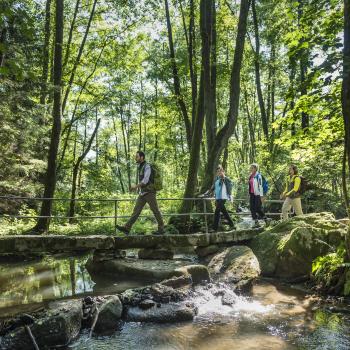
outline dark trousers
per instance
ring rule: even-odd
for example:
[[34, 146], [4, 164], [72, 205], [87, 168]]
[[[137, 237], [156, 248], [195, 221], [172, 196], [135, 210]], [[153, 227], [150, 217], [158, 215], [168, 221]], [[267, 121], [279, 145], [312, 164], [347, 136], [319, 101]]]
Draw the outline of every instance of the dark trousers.
[[213, 229], [217, 231], [220, 219], [220, 213], [224, 213], [223, 214], [225, 218], [229, 223], [230, 226], [234, 226], [234, 224], [227, 211], [225, 207], [225, 204], [226, 200], [221, 199], [217, 199], [219, 200], [216, 200], [216, 207], [214, 215], [214, 220]]
[[130, 230], [132, 226], [136, 221], [141, 213], [142, 210], [147, 202], [156, 219], [158, 224], [158, 229], [163, 229], [164, 227], [164, 223], [160, 212], [158, 206], [156, 198], [156, 193], [152, 192], [147, 192], [149, 193], [142, 194], [138, 197], [131, 217], [125, 225], [125, 227], [129, 230]]
[[262, 209], [262, 205], [261, 198], [259, 195], [255, 195], [251, 193], [250, 194], [250, 208], [251, 214], [253, 219], [256, 220], [259, 218], [264, 218], [265, 216], [265, 215]]

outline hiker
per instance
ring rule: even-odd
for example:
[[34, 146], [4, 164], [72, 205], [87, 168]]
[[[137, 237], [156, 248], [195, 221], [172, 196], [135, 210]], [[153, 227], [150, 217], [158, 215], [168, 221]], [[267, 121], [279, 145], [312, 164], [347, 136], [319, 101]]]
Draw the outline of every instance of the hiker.
[[135, 159], [138, 165], [138, 173], [139, 183], [135, 185], [130, 188], [131, 191], [139, 190], [139, 195], [130, 218], [124, 226], [116, 225], [116, 228], [128, 235], [132, 226], [135, 222], [139, 216], [142, 210], [147, 202], [157, 221], [158, 225], [158, 231], [155, 232], [155, 234], [164, 234], [164, 223], [160, 212], [158, 206], [156, 196], [156, 191], [162, 188], [157, 189], [155, 185], [156, 180], [156, 176], [154, 167], [150, 164], [146, 162], [144, 152], [138, 151], [136, 154]]
[[220, 218], [220, 213], [222, 213], [227, 221], [231, 229], [235, 229], [235, 226], [226, 209], [225, 204], [226, 201], [231, 199], [232, 185], [232, 181], [226, 176], [223, 168], [219, 165], [216, 170], [217, 170], [217, 174], [215, 178], [214, 183], [210, 191], [214, 193], [215, 197], [215, 201], [216, 207], [214, 215], [213, 231], [217, 231], [218, 229]]
[[302, 182], [301, 178], [298, 174], [298, 168], [293, 164], [289, 166], [289, 174], [286, 180], [286, 186], [284, 191], [281, 195], [280, 198], [285, 200], [282, 207], [282, 219], [284, 220], [288, 219], [288, 213], [292, 206], [296, 215], [302, 215], [303, 213], [302, 209], [300, 191], [301, 193], [301, 182]]
[[250, 165], [250, 174], [248, 184], [249, 193], [250, 197], [250, 209], [252, 217], [255, 222], [256, 227], [260, 226], [258, 219], [263, 219], [267, 222], [267, 218], [262, 209], [262, 201], [261, 199], [264, 195], [263, 183], [263, 179], [262, 175], [258, 172], [258, 164], [255, 163]]

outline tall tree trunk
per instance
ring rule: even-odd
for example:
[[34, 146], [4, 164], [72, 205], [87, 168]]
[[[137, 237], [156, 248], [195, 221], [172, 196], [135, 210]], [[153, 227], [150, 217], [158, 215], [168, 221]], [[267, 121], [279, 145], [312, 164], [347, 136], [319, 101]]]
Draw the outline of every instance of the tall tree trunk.
[[[6, 42], [7, 29], [6, 27], [1, 30], [0, 39], [0, 44], [3, 46], [5, 46]], [[5, 58], [5, 50], [1, 49], [0, 52], [0, 67], [2, 67], [4, 66]]]
[[343, 69], [342, 92], [342, 110], [344, 123], [345, 141], [345, 146], [349, 175], [350, 173], [350, 0], [344, 0], [344, 39], [343, 62]]
[[215, 170], [222, 152], [226, 146], [235, 129], [238, 117], [239, 104], [240, 98], [240, 78], [245, 40], [247, 28], [247, 20], [250, 4], [250, 0], [241, 0], [237, 34], [235, 46], [235, 50], [230, 82], [230, 94], [229, 109], [226, 122], [217, 134], [212, 148], [209, 154], [209, 158], [206, 165], [205, 176], [202, 186], [202, 191], [210, 188], [215, 174]]
[[46, 100], [47, 90], [47, 85], [49, 65], [50, 51], [49, 49], [50, 45], [50, 22], [51, 14], [50, 16], [51, 6], [51, 0], [47, 0], [46, 2], [45, 15], [45, 26], [43, 54], [43, 61], [41, 85], [40, 102], [40, 104], [44, 105]]
[[115, 141], [116, 155], [117, 171], [119, 180], [121, 187], [121, 188], [123, 194], [126, 193], [124, 184], [120, 167], [120, 156], [118, 142], [118, 136], [115, 119], [113, 115], [112, 114], [113, 128], [115, 136]]
[[70, 55], [70, 51], [73, 34], [74, 28], [75, 28], [75, 24], [79, 8], [80, 2], [80, 0], [76, 0], [76, 3], [72, 21], [71, 24], [67, 42], [63, 64], [63, 70], [64, 70], [68, 62], [69, 57]]
[[189, 62], [191, 82], [192, 96], [192, 125], [194, 124], [197, 108], [197, 82], [198, 76], [197, 78], [196, 57], [196, 46], [195, 23], [195, 13], [194, 0], [190, 0], [190, 12], [189, 35], [189, 43], [188, 47], [189, 55]]
[[90, 28], [94, 15], [97, 2], [97, 0], [94, 0], [92, 8], [88, 22], [78, 53], [77, 57], [73, 66], [64, 96], [62, 106], [62, 113], [64, 112], [68, 98], [71, 89], [75, 76], [76, 71], [80, 63], [84, 48]]
[[[60, 138], [61, 124], [61, 98], [62, 76], [62, 52], [63, 36], [64, 16], [63, 11], [64, 7], [63, 0], [56, 0], [55, 37], [54, 78], [54, 102], [52, 112], [53, 122], [48, 157], [48, 161], [44, 193], [44, 198], [51, 198], [54, 196], [56, 184], [56, 163]], [[51, 216], [52, 204], [52, 199], [48, 200], [44, 200], [41, 207], [40, 216]], [[35, 230], [39, 232], [44, 232], [48, 230], [50, 222], [50, 218], [39, 218]]]
[[[207, 95], [210, 90], [210, 41], [211, 31], [210, 31], [212, 11], [212, 0], [200, 0], [200, 27], [202, 42], [202, 56], [201, 71], [199, 93], [199, 100], [197, 106], [197, 110], [195, 122], [193, 127], [192, 142], [193, 147], [191, 147], [189, 164], [185, 190], [184, 194], [184, 198], [190, 198], [194, 196], [197, 188], [197, 177], [200, 160], [200, 145], [202, 141], [202, 136], [204, 121], [204, 102]], [[193, 202], [184, 200], [181, 205], [180, 212], [185, 213], [191, 211]]]
[[76, 200], [75, 202], [76, 197], [77, 181], [78, 174], [81, 162], [83, 161], [90, 150], [94, 139], [97, 134], [101, 119], [98, 119], [94, 130], [91, 136], [87, 146], [83, 152], [78, 158], [73, 168], [72, 185], [71, 193], [71, 197], [69, 213], [69, 218], [70, 216], [69, 222], [72, 223], [74, 215], [75, 215], [75, 208]]
[[262, 90], [261, 86], [260, 63], [260, 46], [259, 27], [257, 15], [256, 10], [256, 0], [252, 0], [252, 8], [254, 28], [255, 38], [255, 55], [254, 62], [255, 70], [256, 86], [257, 92], [260, 111], [263, 130], [266, 139], [267, 141], [269, 137], [268, 128], [268, 117], [266, 112], [265, 105], [263, 98]]
[[[299, 63], [300, 75], [300, 93], [301, 97], [307, 95], [307, 80], [308, 54], [308, 48], [302, 48], [299, 54], [300, 59]], [[298, 24], [299, 30], [303, 31], [302, 20], [304, 9], [304, 0], [298, 0]], [[308, 114], [304, 111], [302, 111], [301, 116], [301, 125], [304, 132], [306, 132], [309, 126], [309, 118]], [[302, 39], [302, 42], [306, 40]]]
[[[217, 126], [216, 94], [216, 84], [217, 72], [216, 65], [217, 61], [216, 54], [216, 43], [217, 39], [216, 28], [216, 13], [215, 0], [212, 0], [212, 15], [210, 19], [210, 26], [208, 30], [211, 32], [210, 39], [210, 84], [207, 96], [205, 98], [205, 115], [206, 127], [207, 149], [209, 153], [213, 146], [216, 134]], [[207, 161], [209, 158], [209, 154], [207, 154]]]
[[175, 57], [175, 52], [173, 40], [172, 27], [170, 19], [169, 7], [168, 0], [165, 0], [165, 8], [167, 27], [168, 32], [169, 50], [172, 68], [174, 89], [177, 105], [178, 105], [182, 115], [184, 122], [186, 130], [186, 137], [189, 149], [191, 146], [191, 133], [192, 135], [191, 127], [191, 123], [188, 116], [186, 105], [181, 92], [179, 75], [178, 74], [178, 70]]

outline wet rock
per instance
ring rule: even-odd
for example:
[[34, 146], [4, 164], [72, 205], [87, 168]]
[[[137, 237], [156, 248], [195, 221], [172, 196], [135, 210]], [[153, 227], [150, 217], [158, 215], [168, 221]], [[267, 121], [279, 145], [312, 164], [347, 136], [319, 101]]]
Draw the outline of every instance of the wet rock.
[[219, 281], [226, 282], [232, 284], [234, 284], [235, 290], [242, 292], [248, 292], [251, 288], [254, 281], [260, 274], [259, 262], [251, 249], [246, 246], [234, 246], [229, 248], [228, 248], [213, 257], [208, 264], [208, 268], [211, 274]]
[[[47, 310], [37, 315], [33, 315], [34, 322], [29, 326], [40, 349], [43, 349], [53, 347], [63, 347], [67, 345], [78, 335], [81, 328], [82, 316], [82, 304], [80, 300], [71, 300], [67, 301], [59, 301], [49, 303]], [[20, 327], [8, 333], [2, 338], [1, 347], [2, 350], [33, 350], [33, 345], [29, 336], [24, 328]]]
[[189, 275], [184, 276], [174, 277], [170, 279], [165, 280], [159, 283], [166, 286], [171, 287], [175, 289], [180, 288], [191, 285], [192, 283], [192, 277]]
[[170, 249], [140, 249], [138, 253], [139, 260], [140, 259], [149, 259], [162, 260], [173, 259], [174, 253], [174, 251]]
[[129, 289], [122, 293], [120, 297], [123, 305], [132, 306], [137, 306], [144, 300], [151, 299], [156, 303], [171, 302], [169, 301], [177, 302], [185, 300], [188, 294], [188, 291], [183, 289], [174, 289], [168, 286], [157, 283], [150, 286], [134, 289]]
[[190, 275], [194, 284], [202, 283], [204, 281], [210, 281], [210, 275], [207, 267], [203, 265], [195, 264], [191, 265], [188, 265], [177, 269], [176, 271], [184, 275]]
[[197, 247], [195, 251], [196, 253], [199, 257], [206, 257], [206, 256], [214, 254], [218, 252], [220, 248], [219, 246], [214, 244], [215, 245], [210, 245], [206, 247]]
[[236, 303], [238, 297], [237, 296], [237, 295], [230, 291], [226, 291], [222, 296], [221, 301], [223, 305], [227, 305], [230, 306]]
[[288, 220], [284, 221], [269, 229], [268, 229], [252, 240], [250, 246], [259, 260], [262, 274], [266, 276], [273, 276], [288, 279], [295, 278], [311, 274], [312, 262], [316, 257], [324, 255], [330, 252], [342, 242], [347, 234], [347, 226], [335, 219], [333, 214], [325, 212], [296, 216]]
[[191, 304], [187, 303], [177, 303], [171, 302], [167, 304], [163, 304], [159, 307], [154, 306], [151, 308], [144, 310], [138, 307], [130, 307], [127, 311], [126, 317], [126, 321], [139, 322], [147, 322], [164, 323], [177, 322], [188, 321], [193, 320], [198, 310]]
[[142, 309], [145, 310], [155, 306], [156, 304], [153, 300], [149, 299], [147, 299], [142, 301], [141, 301], [138, 306]]
[[99, 302], [97, 307], [99, 311], [97, 321], [94, 328], [94, 332], [99, 334], [103, 333], [109, 333], [119, 328], [119, 321], [121, 318], [123, 310], [123, 306], [118, 296], [112, 295], [114, 296], [105, 296], [101, 302]]

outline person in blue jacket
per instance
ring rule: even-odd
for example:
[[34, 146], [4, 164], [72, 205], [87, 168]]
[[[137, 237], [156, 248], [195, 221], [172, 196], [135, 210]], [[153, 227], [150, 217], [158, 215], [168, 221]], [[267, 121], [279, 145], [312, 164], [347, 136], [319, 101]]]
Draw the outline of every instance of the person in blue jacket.
[[228, 222], [231, 229], [235, 228], [234, 224], [227, 211], [225, 206], [225, 202], [231, 199], [232, 189], [232, 182], [225, 174], [223, 167], [218, 165], [217, 170], [217, 174], [215, 178], [214, 183], [211, 189], [215, 196], [216, 209], [215, 210], [214, 217], [213, 230], [217, 232], [218, 228], [220, 219], [220, 213], [222, 213]]

